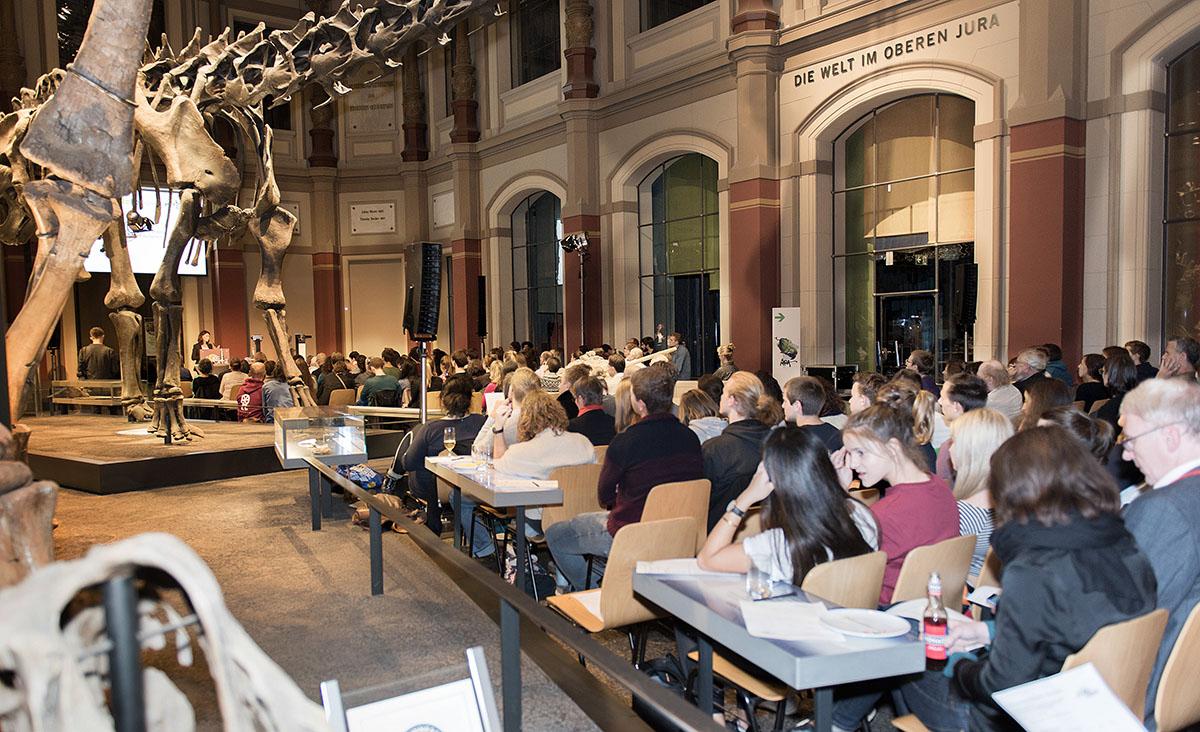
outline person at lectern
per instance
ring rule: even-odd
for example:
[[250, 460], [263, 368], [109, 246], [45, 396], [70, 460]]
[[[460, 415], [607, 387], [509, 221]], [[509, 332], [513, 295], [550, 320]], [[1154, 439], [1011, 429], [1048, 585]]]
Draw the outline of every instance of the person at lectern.
[[89, 330], [90, 344], [84, 347], [79, 353], [77, 374], [80, 379], [94, 380], [103, 379], [118, 379], [118, 364], [116, 352], [104, 344], [105, 335], [103, 330], [98, 327], [94, 327]]
[[196, 341], [193, 345], [191, 353], [191, 362], [197, 364], [201, 361], [201, 349], [212, 349], [216, 347], [213, 342], [212, 337], [210, 332], [206, 330], [201, 330]]

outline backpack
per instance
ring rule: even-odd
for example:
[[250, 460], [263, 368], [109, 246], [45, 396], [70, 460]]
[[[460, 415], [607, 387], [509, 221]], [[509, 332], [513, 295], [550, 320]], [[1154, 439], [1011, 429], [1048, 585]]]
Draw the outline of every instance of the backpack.
[[[678, 659], [672, 654], [647, 661], [639, 669], [655, 682], [680, 696], [687, 698], [686, 675]], [[632, 710], [654, 730], [674, 732], [681, 729], [678, 726], [666, 720], [655, 710], [651, 708], [634, 695], [632, 699]]]
[[391, 389], [389, 390], [383, 390], [375, 392], [369, 395], [368, 402], [370, 406], [383, 407], [399, 407], [399, 397], [396, 390]]

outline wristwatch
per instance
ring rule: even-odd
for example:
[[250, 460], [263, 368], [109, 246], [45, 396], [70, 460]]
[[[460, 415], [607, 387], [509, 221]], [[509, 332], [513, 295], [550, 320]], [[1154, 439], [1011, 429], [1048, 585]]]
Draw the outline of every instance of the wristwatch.
[[498, 429], [494, 428], [491, 430], [493, 434], [501, 434], [504, 432], [504, 428], [502, 427]]
[[742, 518], [745, 516], [745, 512], [736, 505], [736, 499], [730, 501], [726, 509], [726, 513], [731, 513], [740, 518]]

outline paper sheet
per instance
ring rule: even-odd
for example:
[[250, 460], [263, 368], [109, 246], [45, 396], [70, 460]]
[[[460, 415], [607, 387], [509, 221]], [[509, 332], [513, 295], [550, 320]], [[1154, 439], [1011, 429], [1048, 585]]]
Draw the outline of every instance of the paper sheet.
[[721, 572], [705, 570], [700, 568], [695, 558], [681, 558], [650, 561], [637, 561], [636, 572], [644, 574], [663, 574], [680, 575], [733, 577], [740, 576], [740, 573]]
[[1109, 688], [1093, 665], [1089, 663], [1071, 670], [994, 693], [992, 698], [1028, 732], [1057, 732], [1068, 729], [1087, 730], [1091, 732], [1144, 732], [1144, 728], [1132, 713]]
[[978, 587], [967, 596], [967, 600], [971, 603], [995, 610], [995, 601], [1001, 593], [1001, 588], [988, 585], [984, 585]]
[[493, 412], [496, 406], [503, 401], [505, 397], [502, 392], [498, 391], [484, 394], [485, 409], [485, 413], [489, 415]]
[[754, 637], [801, 641], [845, 641], [844, 635], [820, 622], [826, 611], [825, 606], [819, 602], [780, 601], [782, 602], [741, 600], [740, 607], [747, 630]]
[[537, 490], [558, 489], [558, 482], [554, 480], [550, 480], [517, 478], [504, 478], [496, 477], [489, 486], [495, 490]]

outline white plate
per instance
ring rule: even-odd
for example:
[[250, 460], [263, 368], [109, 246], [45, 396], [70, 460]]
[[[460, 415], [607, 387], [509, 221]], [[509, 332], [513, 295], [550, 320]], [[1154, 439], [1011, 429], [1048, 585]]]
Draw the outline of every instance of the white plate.
[[907, 634], [912, 628], [907, 620], [876, 610], [845, 608], [829, 609], [821, 618], [823, 623], [847, 636], [869, 638], [884, 638], [895, 637]]

